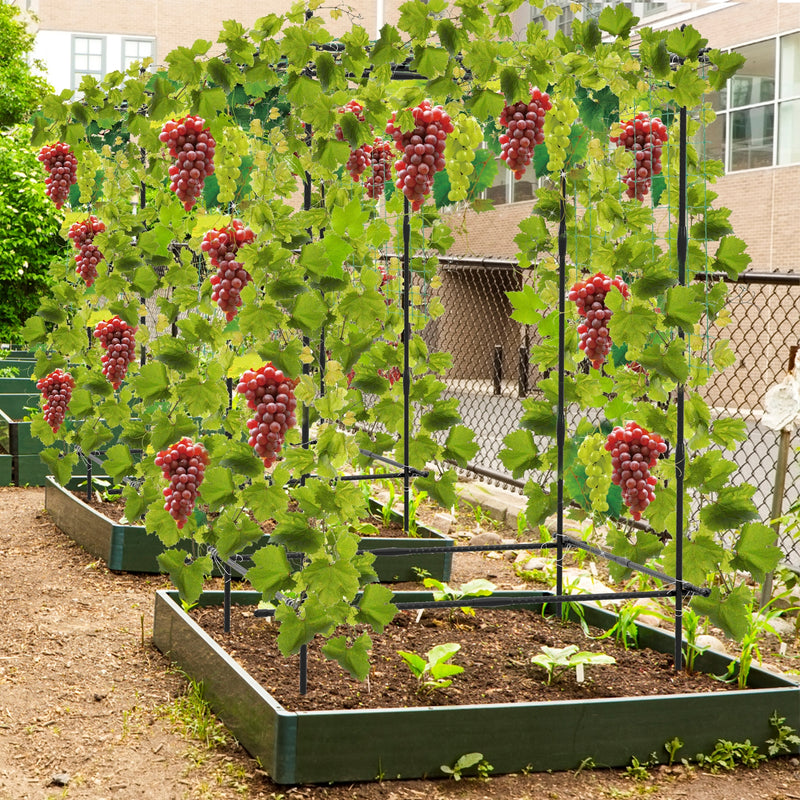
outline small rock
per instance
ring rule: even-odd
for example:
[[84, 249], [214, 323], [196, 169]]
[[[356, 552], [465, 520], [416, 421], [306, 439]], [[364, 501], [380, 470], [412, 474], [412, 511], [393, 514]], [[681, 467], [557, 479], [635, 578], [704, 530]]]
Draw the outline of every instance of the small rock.
[[438, 513], [433, 517], [432, 527], [436, 530], [446, 536], [450, 531], [454, 523], [453, 517], [447, 513]]
[[718, 638], [714, 636], [706, 634], [702, 634], [696, 637], [696, 646], [701, 649], [710, 649], [723, 654], [728, 654], [725, 644]]
[[510, 562], [514, 562], [517, 554], [513, 550], [508, 550], [503, 553], [503, 558]]
[[791, 758], [793, 759], [790, 759], [790, 763], [792, 766], [796, 767], [800, 766], [800, 759], [795, 758]]
[[499, 534], [492, 532], [484, 532], [472, 536], [469, 543], [474, 546], [482, 546], [497, 545], [503, 542], [502, 538]]
[[796, 627], [794, 622], [781, 617], [777, 617], [769, 621], [769, 626], [775, 631], [775, 635], [782, 639], [792, 639], [795, 634]]
[[107, 697], [107, 693], [95, 692], [93, 696], [95, 701], [97, 702], [101, 702], [103, 700]]
[[50, 785], [65, 787], [69, 784], [71, 777], [68, 773], [60, 773], [58, 774], [54, 774], [51, 778]]
[[535, 556], [527, 559], [521, 568], [525, 571], [544, 571], [549, 561], [543, 557]]

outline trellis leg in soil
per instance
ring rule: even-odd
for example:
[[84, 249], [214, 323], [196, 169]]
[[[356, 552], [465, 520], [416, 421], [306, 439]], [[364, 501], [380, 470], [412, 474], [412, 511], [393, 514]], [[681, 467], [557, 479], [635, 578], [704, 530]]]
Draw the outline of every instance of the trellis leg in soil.
[[558, 249], [559, 279], [559, 334], [557, 433], [557, 513], [556, 546], [557, 550], [556, 595], [560, 597], [563, 593], [563, 559], [564, 537], [563, 527], [564, 507], [564, 455], [566, 430], [565, 407], [565, 338], [566, 316], [566, 262], [567, 244], [566, 221], [566, 176], [563, 169], [560, 175]]
[[410, 474], [409, 470], [410, 450], [410, 412], [409, 408], [410, 380], [409, 348], [410, 342], [410, 304], [411, 282], [410, 259], [410, 213], [408, 197], [404, 197], [403, 228], [403, 234], [402, 293], [401, 298], [403, 313], [403, 355], [404, 359], [403, 372], [404, 424], [403, 432], [404, 446], [403, 469], [403, 490], [404, 506], [403, 521], [404, 531], [407, 535], [409, 529], [410, 505]]

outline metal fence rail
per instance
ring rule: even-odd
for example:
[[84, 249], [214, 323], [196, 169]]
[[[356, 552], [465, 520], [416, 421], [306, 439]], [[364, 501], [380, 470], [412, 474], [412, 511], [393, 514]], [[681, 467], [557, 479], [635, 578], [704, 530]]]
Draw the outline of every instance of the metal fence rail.
[[[539, 373], [528, 357], [536, 330], [509, 319], [512, 309], [505, 292], [522, 288], [525, 273], [512, 260], [455, 258], [440, 258], [440, 286], [436, 291], [446, 311], [427, 327], [425, 337], [431, 349], [450, 351], [454, 363], [445, 377], [447, 396], [459, 398], [464, 422], [475, 431], [480, 450], [470, 467], [477, 476], [520, 489], [522, 482], [514, 481], [498, 457], [504, 436], [517, 428], [522, 414], [521, 398], [535, 395]], [[726, 455], [739, 465], [733, 481], [750, 483], [756, 487], [754, 498], [764, 522], [770, 521], [780, 435], [761, 426], [764, 394], [786, 375], [790, 347], [800, 341], [800, 274], [746, 272], [733, 282], [720, 275], [707, 276], [710, 283], [725, 279], [728, 284], [728, 324], [700, 328], [709, 355], [721, 340], [727, 339], [737, 358], [736, 364], [713, 376], [700, 391], [716, 417], [738, 417], [746, 422], [748, 438], [734, 451]], [[800, 446], [800, 432], [792, 434], [784, 509], [800, 498], [800, 484], [794, 450]], [[782, 544], [791, 562], [800, 565], [800, 543], [785, 538]]]

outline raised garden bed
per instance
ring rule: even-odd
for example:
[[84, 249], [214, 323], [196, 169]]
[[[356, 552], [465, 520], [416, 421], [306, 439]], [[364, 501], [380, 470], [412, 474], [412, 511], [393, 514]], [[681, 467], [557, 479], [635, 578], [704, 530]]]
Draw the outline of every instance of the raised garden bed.
[[[160, 572], [156, 557], [164, 550], [164, 545], [157, 536], [147, 533], [143, 526], [118, 523], [72, 494], [87, 479], [79, 476], [73, 478], [64, 488], [51, 477], [45, 478], [45, 507], [56, 525], [66, 534], [93, 555], [104, 560], [111, 571]], [[448, 552], [398, 556], [380, 555], [381, 550], [393, 548], [445, 548], [453, 545], [453, 540], [420, 524], [417, 538], [391, 537], [367, 537], [361, 539], [362, 547], [378, 553], [374, 565], [381, 582], [414, 580], [418, 578], [417, 569], [423, 569], [439, 580], [447, 581], [450, 577], [452, 553]], [[179, 545], [192, 553], [192, 542], [186, 541]], [[375, 504], [373, 508], [378, 509], [381, 504]]]
[[29, 486], [43, 486], [50, 469], [41, 459], [39, 455], [43, 447], [40, 441], [31, 435], [31, 423], [0, 410], [0, 485]]
[[9, 358], [0, 358], [0, 370], [7, 369], [15, 369], [18, 376], [23, 377], [28, 377], [32, 376], [36, 366], [36, 359], [28, 358]]
[[[194, 679], [203, 681], [206, 695], [220, 718], [277, 783], [314, 783], [438, 776], [442, 765], [452, 765], [464, 754], [479, 752], [498, 774], [530, 769], [537, 771], [576, 769], [588, 759], [601, 766], [624, 766], [635, 757], [644, 763], [653, 752], [664, 754], [664, 743], [678, 736], [684, 743], [682, 754], [710, 753], [719, 738], [762, 745], [774, 733], [768, 719], [776, 711], [794, 728], [800, 728], [800, 687], [789, 680], [756, 668], [751, 669], [747, 689], [703, 693], [531, 702], [368, 709], [288, 711], [180, 607], [177, 592], [159, 591], [155, 600], [154, 643]], [[639, 625], [639, 646], [670, 654], [674, 639], [663, 631]], [[697, 659], [696, 667], [711, 674], [725, 673], [732, 659], [710, 651]], [[604, 629], [612, 628], [617, 616], [592, 606], [583, 606], [586, 622]], [[234, 592], [232, 602], [252, 607], [261, 597], [255, 592]], [[201, 597], [199, 606], [221, 606], [222, 592], [206, 592]], [[395, 601], [428, 599], [423, 593], [397, 593]], [[500, 592], [511, 607], [525, 592]]]

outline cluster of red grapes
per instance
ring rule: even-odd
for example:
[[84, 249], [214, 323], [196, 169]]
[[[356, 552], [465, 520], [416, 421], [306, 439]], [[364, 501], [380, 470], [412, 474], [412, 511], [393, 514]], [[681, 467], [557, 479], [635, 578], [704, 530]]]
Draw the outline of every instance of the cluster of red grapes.
[[101, 359], [103, 365], [102, 372], [112, 385], [114, 389], [118, 389], [126, 375], [129, 364], [135, 359], [135, 343], [134, 338], [138, 327], [132, 327], [115, 315], [109, 320], [98, 323], [94, 331], [94, 337], [99, 339], [101, 344], [106, 351]]
[[383, 196], [385, 183], [390, 178], [392, 149], [391, 144], [376, 137], [371, 148], [370, 157], [371, 171], [364, 182], [367, 196], [372, 199]]
[[[352, 148], [346, 167], [353, 180], [359, 182], [362, 174], [366, 169], [370, 161], [370, 156], [372, 149], [368, 144], [363, 146]], [[343, 113], [351, 112], [361, 122], [365, 121], [362, 105], [354, 100], [350, 100], [345, 106], [338, 109], [339, 113]], [[334, 129], [337, 140], [344, 141], [344, 134], [341, 126], [337, 124]]]
[[96, 233], [105, 231], [106, 225], [94, 215], [90, 215], [87, 219], [72, 224], [67, 234], [72, 240], [78, 252], [75, 259], [77, 265], [76, 272], [84, 281], [87, 287], [91, 287], [98, 275], [97, 266], [104, 257], [98, 248], [92, 243]]
[[70, 373], [66, 372], [59, 368], [37, 382], [36, 387], [41, 391], [44, 400], [43, 413], [44, 419], [55, 433], [64, 421], [67, 408], [71, 398], [74, 385], [74, 380]]
[[611, 142], [634, 152], [635, 166], [630, 168], [622, 181], [627, 187], [625, 194], [630, 198], [635, 198], [641, 201], [650, 190], [652, 176], [662, 173], [661, 157], [663, 145], [668, 141], [668, 130], [659, 118], [651, 118], [646, 112], [640, 112], [632, 119], [622, 123], [622, 130], [619, 136], [610, 136]]
[[179, 529], [183, 527], [194, 507], [199, 487], [203, 480], [209, 457], [205, 447], [200, 443], [195, 443], [187, 436], [165, 450], [159, 452], [155, 459], [155, 464], [162, 468], [162, 475], [169, 481], [169, 485], [163, 492], [166, 502], [164, 507], [176, 521]]
[[209, 278], [213, 288], [212, 298], [226, 315], [228, 322], [233, 319], [242, 303], [240, 290], [253, 279], [240, 262], [236, 261], [236, 255], [240, 246], [254, 242], [254, 233], [239, 220], [234, 219], [230, 225], [220, 229], [212, 229], [204, 235], [200, 248], [209, 254], [212, 265], [217, 268], [217, 273]]
[[402, 371], [396, 365], [386, 370], [382, 369], [378, 369], [378, 374], [388, 380], [390, 385], [391, 386], [398, 381], [402, 379], [403, 375]]
[[216, 143], [202, 117], [189, 115], [178, 120], [171, 120], [165, 123], [159, 136], [160, 141], [168, 144], [170, 155], [175, 159], [175, 163], [169, 167], [170, 188], [183, 203], [186, 211], [191, 211], [202, 191], [205, 178], [214, 172], [213, 161]]
[[655, 499], [654, 490], [657, 480], [649, 472], [655, 465], [660, 455], [666, 452], [667, 446], [660, 434], [649, 432], [634, 422], [628, 422], [624, 428], [617, 427], [608, 435], [605, 447], [612, 454], [612, 482], [621, 487], [623, 501], [630, 510], [634, 519], [639, 520], [647, 506]]
[[68, 144], [62, 142], [58, 142], [53, 145], [47, 145], [42, 147], [38, 155], [38, 160], [42, 162], [49, 175], [45, 180], [46, 194], [54, 203], [57, 209], [60, 209], [69, 196], [69, 187], [77, 182], [77, 159]]
[[540, 144], [545, 140], [543, 129], [546, 112], [552, 108], [549, 95], [535, 88], [528, 103], [523, 101], [505, 107], [501, 114], [499, 123], [507, 128], [507, 133], [501, 134], [499, 138], [501, 146], [501, 158], [513, 172], [516, 179], [522, 178], [526, 168], [531, 162], [535, 145]]
[[619, 278], [610, 278], [602, 273], [598, 273], [593, 276], [575, 283], [568, 293], [568, 299], [575, 302], [579, 314], [586, 320], [577, 327], [579, 335], [579, 346], [595, 369], [600, 369], [612, 345], [608, 326], [613, 313], [605, 304], [606, 295], [613, 287], [620, 291], [625, 298], [630, 296], [628, 286]]
[[255, 411], [255, 416], [247, 423], [250, 433], [249, 443], [268, 469], [274, 464], [283, 444], [286, 432], [296, 424], [295, 411], [297, 404], [294, 394], [295, 380], [285, 377], [282, 371], [275, 368], [270, 362], [257, 370], [248, 370], [242, 376], [236, 390], [245, 396], [249, 407]]
[[410, 202], [413, 210], [418, 210], [431, 190], [435, 173], [444, 169], [445, 161], [443, 156], [447, 135], [453, 131], [454, 127], [449, 116], [441, 106], [431, 106], [430, 101], [426, 100], [412, 110], [415, 126], [412, 131], [403, 131], [394, 125], [394, 114], [387, 124], [386, 133], [392, 136], [401, 157], [395, 164], [397, 175], [396, 186]]

